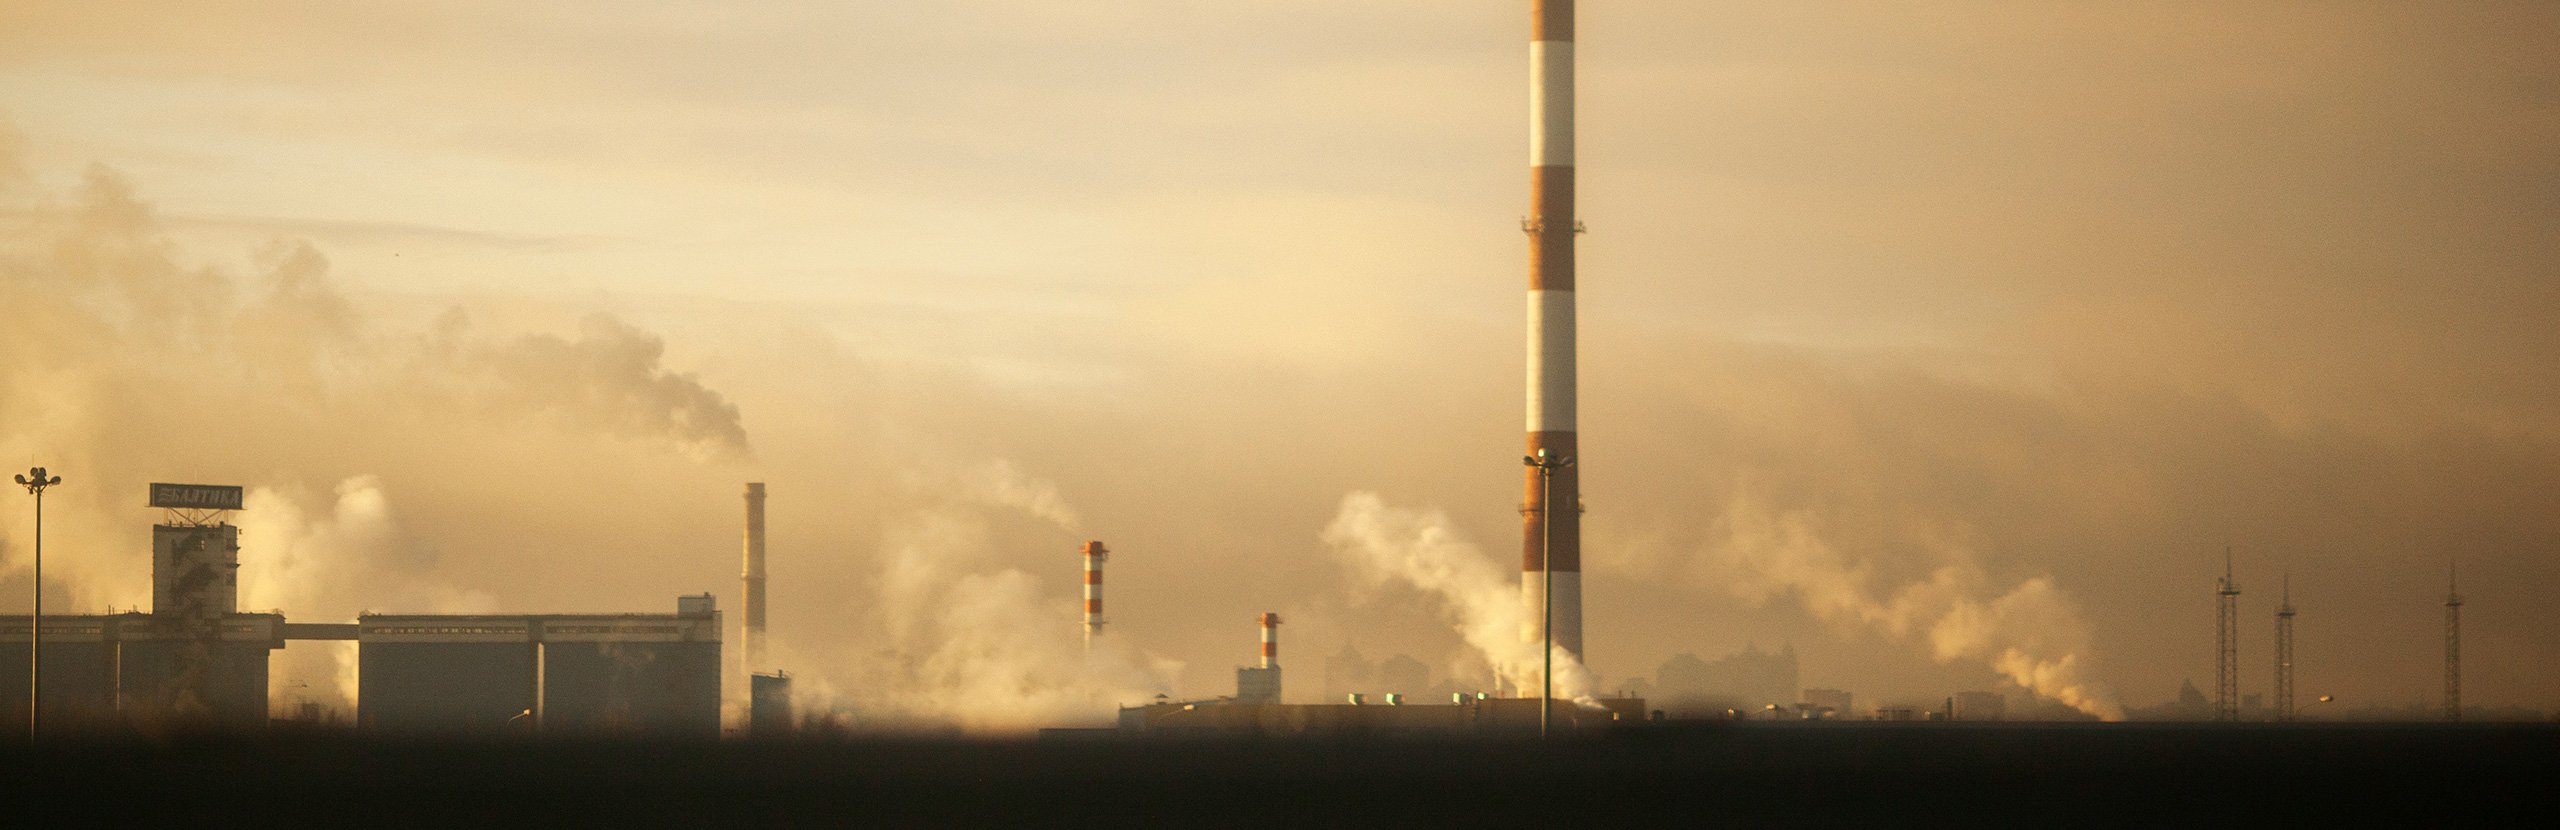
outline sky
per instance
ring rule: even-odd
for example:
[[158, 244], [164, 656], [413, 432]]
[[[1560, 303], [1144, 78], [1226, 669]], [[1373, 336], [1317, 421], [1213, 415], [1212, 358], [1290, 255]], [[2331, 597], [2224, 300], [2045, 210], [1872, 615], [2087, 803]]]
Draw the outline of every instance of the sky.
[[[1113, 702], [1229, 694], [1262, 611], [1279, 611], [1292, 700], [1312, 701], [1327, 653], [1412, 654], [1444, 675], [1488, 679], [1476, 582], [1425, 577], [1506, 572], [1518, 529], [1527, 103], [1526, 4], [1486, 2], [748, 4], [211, 2], [140, 5], [0, 1], [0, 461], [64, 475], [47, 499], [47, 610], [147, 605], [147, 481], [242, 484], [243, 605], [319, 621], [368, 611], [652, 611], [706, 590], [735, 612], [740, 482], [769, 483], [773, 625], [784, 667], [869, 722], [996, 730], [1106, 716]], [[2447, 568], [2462, 573], [2466, 703], [2560, 710], [2560, 623], [2537, 610], [2560, 582], [2560, 208], [2560, 11], [2540, 3], [1591, 3], [1577, 28], [1587, 658], [1602, 691], [1671, 657], [1793, 645], [1805, 683], [1890, 703], [1983, 688], [2066, 699], [2095, 714], [2157, 703], [2214, 678], [2214, 586], [2228, 548], [2242, 593], [2241, 690], [2266, 692], [2279, 586], [2297, 606], [2297, 688], [2363, 706], [2437, 702]], [[1079, 542], [1108, 541], [1109, 647], [1089, 658], [1074, 647]], [[0, 521], [0, 603], [24, 602], [31, 521]], [[278, 664], [305, 689], [344, 686], [343, 657], [295, 647]]]

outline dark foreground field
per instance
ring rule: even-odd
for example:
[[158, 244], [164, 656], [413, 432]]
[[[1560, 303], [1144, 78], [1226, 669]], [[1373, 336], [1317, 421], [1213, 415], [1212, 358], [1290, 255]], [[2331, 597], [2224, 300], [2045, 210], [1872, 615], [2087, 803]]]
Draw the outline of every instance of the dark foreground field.
[[45, 826], [173, 826], [177, 821], [278, 826], [835, 826], [856, 823], [1058, 826], [1116, 820], [1138, 826], [1520, 825], [1635, 820], [1651, 826], [1737, 819], [1750, 824], [2034, 824], [2172, 826], [2309, 822], [2433, 826], [2482, 822], [2542, 824], [2554, 802], [2560, 730], [2546, 725], [2311, 726], [1725, 724], [1644, 728], [1550, 742], [1388, 739], [1296, 742], [1085, 738], [1013, 742], [904, 741], [686, 744], [547, 743], [415, 744], [320, 737], [54, 743], [0, 748], [0, 801]]

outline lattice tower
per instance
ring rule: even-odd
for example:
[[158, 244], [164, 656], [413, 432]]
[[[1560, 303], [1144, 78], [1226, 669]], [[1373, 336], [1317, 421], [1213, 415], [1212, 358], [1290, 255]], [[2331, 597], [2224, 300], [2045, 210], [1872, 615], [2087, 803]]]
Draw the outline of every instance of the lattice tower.
[[2226, 575], [2219, 581], [2218, 592], [2219, 605], [2218, 624], [2218, 666], [2217, 721], [2235, 721], [2238, 713], [2237, 664], [2237, 599], [2240, 593], [2232, 576], [2230, 552], [2226, 548]]
[[2283, 599], [2275, 616], [2275, 648], [2274, 703], [2276, 718], [2281, 721], [2291, 721], [2295, 715], [2293, 673], [2293, 623], [2296, 611], [2289, 601], [2289, 574], [2284, 580]]

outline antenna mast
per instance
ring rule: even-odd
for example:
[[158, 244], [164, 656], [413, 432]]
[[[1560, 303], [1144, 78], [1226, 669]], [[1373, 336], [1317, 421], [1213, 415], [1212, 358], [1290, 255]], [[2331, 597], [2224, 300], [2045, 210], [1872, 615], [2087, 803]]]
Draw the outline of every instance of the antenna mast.
[[2293, 650], [2293, 621], [2296, 613], [2289, 600], [2289, 572], [2284, 578], [2283, 599], [2276, 613], [2274, 646], [2275, 658], [2274, 702], [2277, 721], [2291, 721], [2294, 717]]
[[2222, 721], [2235, 721], [2238, 713], [2237, 674], [2237, 598], [2241, 592], [2233, 581], [2230, 549], [2226, 545], [2226, 575], [2219, 581], [2218, 591], [2219, 605], [2218, 628], [2218, 698], [2216, 719]]
[[2445, 620], [2444, 627], [2445, 647], [2444, 708], [2446, 721], [2459, 721], [2461, 714], [2461, 670], [2460, 655], [2461, 647], [2460, 614], [2464, 601], [2458, 590], [2458, 565], [2449, 565], [2448, 595], [2445, 604]]

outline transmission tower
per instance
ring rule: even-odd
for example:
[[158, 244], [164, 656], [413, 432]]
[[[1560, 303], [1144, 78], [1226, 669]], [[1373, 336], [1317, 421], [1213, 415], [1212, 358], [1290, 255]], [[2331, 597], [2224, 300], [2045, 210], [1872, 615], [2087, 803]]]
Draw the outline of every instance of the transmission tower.
[[2279, 721], [2291, 721], [2294, 716], [2293, 651], [2293, 620], [2296, 613], [2289, 600], [2289, 573], [2284, 578], [2283, 599], [2276, 613], [2274, 647], [2275, 655], [2274, 702], [2276, 717]]
[[2444, 636], [2445, 640], [2444, 696], [2445, 720], [2458, 722], [2461, 713], [2460, 616], [2463, 600], [2457, 589], [2458, 572], [2449, 567], [2448, 595], [2445, 604]]
[[2217, 721], [2236, 721], [2238, 713], [2237, 670], [2237, 600], [2240, 593], [2232, 576], [2230, 549], [2226, 546], [2226, 574], [2219, 582], [2218, 655], [2218, 698]]

